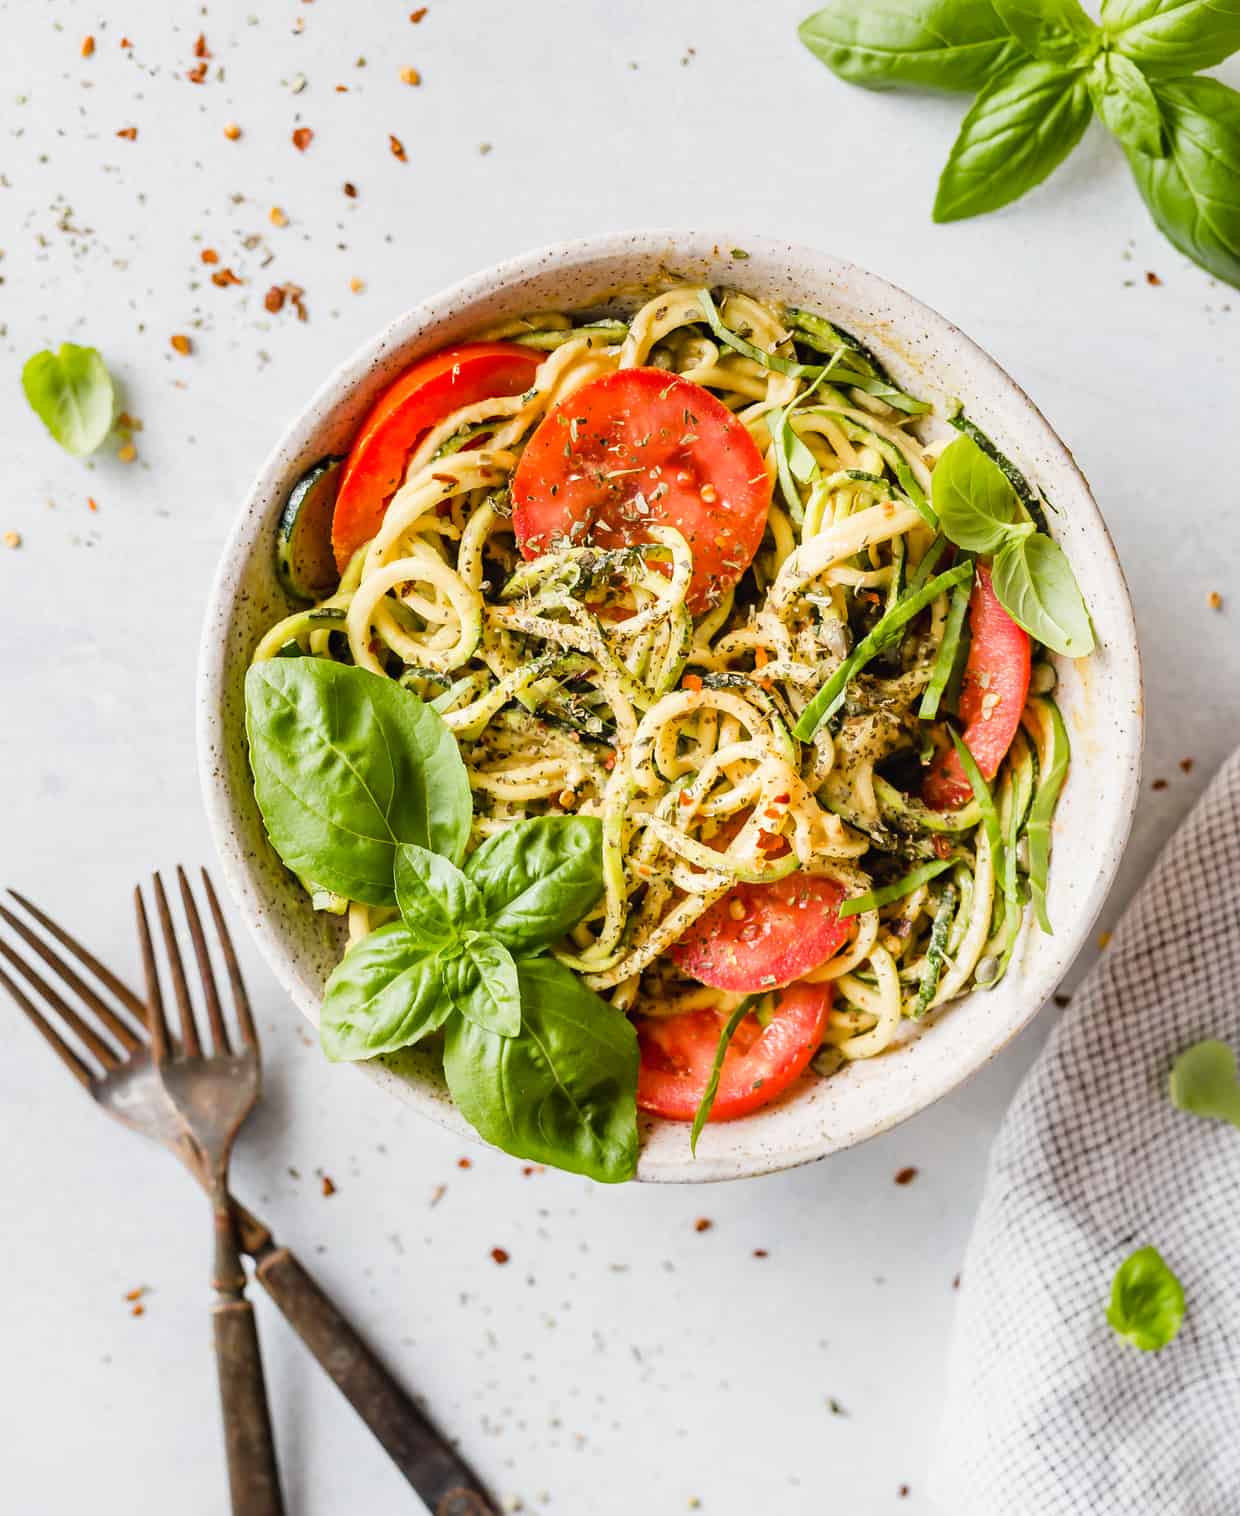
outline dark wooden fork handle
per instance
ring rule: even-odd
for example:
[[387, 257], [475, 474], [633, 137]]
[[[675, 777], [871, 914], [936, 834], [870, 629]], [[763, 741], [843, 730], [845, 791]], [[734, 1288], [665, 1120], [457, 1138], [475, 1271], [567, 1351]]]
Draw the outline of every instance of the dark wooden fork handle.
[[256, 1275], [275, 1303], [377, 1438], [434, 1516], [496, 1516], [496, 1511], [477, 1479], [286, 1247], [272, 1246], [258, 1255]]
[[253, 1307], [244, 1299], [219, 1296], [211, 1309], [222, 1407], [233, 1516], [283, 1516], [283, 1509]]

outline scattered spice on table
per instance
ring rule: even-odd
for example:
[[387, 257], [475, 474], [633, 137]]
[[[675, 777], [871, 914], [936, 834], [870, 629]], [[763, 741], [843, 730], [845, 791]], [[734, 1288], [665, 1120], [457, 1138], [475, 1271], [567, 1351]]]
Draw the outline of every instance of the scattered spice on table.
[[133, 141], [137, 140], [138, 130], [135, 126], [130, 126], [117, 130], [116, 135], [118, 138], [129, 141]]
[[407, 85], [413, 86], [417, 86], [421, 84], [422, 80], [420, 72], [416, 68], [405, 66], [400, 71], [400, 75], [401, 81]]
[[1222, 609], [1223, 603], [1221, 594], [1217, 591], [1211, 591], [1207, 597], [1207, 601], [1210, 608], [1217, 611]]
[[1179, 767], [1186, 774], [1190, 774], [1194, 766], [1195, 760], [1191, 757], [1186, 757], [1180, 760]]
[[363, 292], [365, 288], [365, 284], [363, 280], [356, 276], [350, 279], [350, 291], [356, 294]]
[[288, 225], [288, 216], [279, 206], [273, 206], [269, 212], [269, 219], [272, 224], [277, 227], [284, 227]]
[[139, 1286], [127, 1291], [124, 1297], [126, 1301], [131, 1303], [140, 1300], [147, 1292], [147, 1286]]
[[242, 128], [236, 122], [227, 122], [223, 129], [224, 136], [231, 141], [236, 141], [242, 136]]
[[137, 457], [137, 453], [136, 448], [132, 442], [126, 442], [117, 451], [117, 457], [118, 461], [128, 464], [134, 462]]
[[713, 1227], [713, 1223], [710, 1219], [703, 1217], [698, 1217], [694, 1224], [695, 1231], [700, 1233], [708, 1231]]
[[218, 264], [219, 260], [219, 253], [213, 248], [205, 248], [200, 251], [200, 259], [203, 264], [212, 265]]
[[1157, 778], [1152, 781], [1151, 789], [1155, 791], [1160, 791], [1165, 790], [1168, 786], [1168, 781], [1164, 778]]
[[835, 1416], [845, 1417], [847, 1414], [844, 1407], [835, 1397], [828, 1397], [827, 1404], [831, 1414]]
[[188, 335], [177, 333], [170, 338], [170, 345], [179, 355], [188, 356], [192, 351], [192, 340]]
[[195, 84], [201, 84], [205, 79], [207, 71], [207, 64], [204, 59], [196, 64], [188, 70], [186, 76], [189, 81]]
[[219, 287], [225, 287], [242, 284], [243, 282], [230, 267], [223, 267], [212, 273], [211, 278], [212, 283]]
[[1152, 271], [1147, 271], [1145, 277], [1147, 285], [1154, 286], [1161, 286], [1163, 282], [1160, 276], [1156, 273]]
[[472, 1160], [467, 1157], [460, 1157], [457, 1164], [459, 1169], [466, 1170], [470, 1169], [472, 1166]]
[[910, 1493], [910, 1486], [907, 1484], [903, 1484], [899, 1486], [898, 1493], [898, 1498], [907, 1498]]
[[414, 24], [418, 24], [423, 20], [427, 13], [429, 7], [423, 6], [411, 12], [409, 19]]
[[905, 1186], [911, 1183], [917, 1176], [919, 1172], [918, 1168], [912, 1166], [908, 1166], [901, 1169], [894, 1175], [894, 1183], [900, 1186]]
[[343, 191], [346, 196], [350, 198], [356, 198], [358, 194], [357, 186], [351, 182], [346, 181], [343, 185]]
[[130, 1309], [130, 1316], [139, 1317], [145, 1314], [145, 1306], [140, 1302], [132, 1305]]
[[96, 500], [92, 497], [87, 497], [87, 501], [88, 509], [93, 513], [98, 513], [99, 509], [99, 506]]
[[22, 544], [22, 537], [20, 533], [14, 530], [4, 532], [3, 541], [6, 548], [13, 550], [20, 548]]
[[438, 1205], [446, 1193], [447, 1187], [445, 1184], [438, 1184], [433, 1189], [430, 1202], [432, 1208]]
[[324, 1174], [321, 1180], [321, 1192], [324, 1197], [330, 1197], [336, 1193], [337, 1187], [333, 1181], [328, 1175]]
[[272, 313], [278, 313], [282, 308], [285, 302], [285, 294], [282, 286], [274, 285], [266, 293], [264, 300], [265, 308]]
[[292, 142], [296, 149], [303, 152], [310, 146], [314, 135], [313, 130], [307, 127], [297, 127], [292, 133]]
[[90, 57], [95, 52], [95, 40], [93, 35], [87, 34], [82, 40], [80, 52], [83, 58]]
[[767, 1248], [755, 1248], [753, 1251], [753, 1257], [757, 1259], [764, 1259], [769, 1256]]
[[196, 38], [193, 49], [194, 56], [199, 59], [208, 59], [212, 57], [206, 41], [205, 34], [201, 33]]
[[498, 1265], [505, 1265], [510, 1259], [510, 1255], [506, 1249], [497, 1246], [492, 1248], [490, 1255], [494, 1262]]
[[1097, 945], [1100, 950], [1104, 950], [1109, 946], [1112, 936], [1111, 931], [1104, 931], [1098, 935]]
[[403, 144], [399, 138], [389, 133], [389, 146], [392, 153], [400, 162], [407, 162], [407, 155]]

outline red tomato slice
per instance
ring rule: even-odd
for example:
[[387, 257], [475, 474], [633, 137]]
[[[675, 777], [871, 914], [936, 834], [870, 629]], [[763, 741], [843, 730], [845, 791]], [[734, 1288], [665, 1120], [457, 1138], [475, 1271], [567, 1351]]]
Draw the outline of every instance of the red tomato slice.
[[739, 884], [710, 907], [667, 952], [681, 970], [700, 982], [722, 990], [748, 992], [789, 984], [815, 969], [833, 955], [848, 937], [849, 925], [836, 914], [845, 892], [835, 880], [798, 872], [767, 884]]
[[[764, 1029], [753, 1015], [745, 1016], [735, 1032], [725, 1058], [709, 1121], [725, 1121], [744, 1116], [769, 1103], [786, 1090], [804, 1070], [820, 1044], [831, 1001], [831, 986], [796, 983], [781, 993], [771, 1020]], [[662, 1018], [643, 1018], [637, 1026], [641, 1057], [636, 1102], [641, 1109], [671, 1120], [692, 1121], [703, 1094], [726, 1017], [716, 1011], [704, 1010]]]
[[[987, 781], [994, 777], [1016, 734], [1027, 697], [1031, 672], [1030, 637], [1004, 610], [993, 590], [989, 568], [980, 562], [976, 569], [969, 610], [972, 641], [962, 683], [959, 708], [964, 727], [962, 738]], [[935, 809], [957, 809], [972, 799], [972, 790], [953, 748], [939, 755], [923, 782], [923, 799]]]
[[687, 602], [693, 615], [708, 610], [741, 576], [761, 544], [773, 489], [761, 456], [747, 430], [719, 400], [698, 385], [653, 367], [617, 371], [585, 384], [544, 419], [525, 448], [513, 481], [514, 527], [523, 552], [528, 559], [563, 545], [591, 542], [610, 547], [650, 540], [649, 525], [670, 525], [685, 535], [695, 562]]
[[389, 500], [402, 483], [409, 454], [428, 430], [459, 408], [489, 398], [519, 394], [529, 388], [544, 354], [517, 344], [495, 342], [464, 345], [442, 351], [416, 363], [387, 389], [372, 409], [356, 437], [343, 469], [332, 525], [332, 545], [338, 567], [343, 571], [354, 552], [377, 534]]

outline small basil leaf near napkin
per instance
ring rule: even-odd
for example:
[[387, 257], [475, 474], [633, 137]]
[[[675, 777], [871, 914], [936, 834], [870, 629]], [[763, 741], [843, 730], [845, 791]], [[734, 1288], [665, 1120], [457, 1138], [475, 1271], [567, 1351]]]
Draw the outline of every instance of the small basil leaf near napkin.
[[1137, 64], [1148, 78], [1186, 76], [1217, 65], [1240, 48], [1240, 7], [1232, 0], [1103, 0], [1100, 17], [1114, 49]]
[[936, 0], [912, 6], [891, 0], [836, 0], [801, 23], [798, 36], [809, 49], [845, 81], [878, 90], [899, 85], [949, 91], [971, 91], [980, 87], [993, 72], [1020, 57], [1020, 49], [988, 0]]
[[77, 457], [97, 451], [109, 434], [115, 417], [116, 399], [112, 378], [98, 350], [63, 342], [55, 353], [47, 349], [32, 356], [22, 368], [22, 386], [28, 402], [60, 446]]
[[1179, 1332], [1185, 1312], [1184, 1293], [1179, 1281], [1154, 1247], [1144, 1247], [1131, 1254], [1120, 1267], [1114, 1278], [1107, 1320], [1117, 1334], [1143, 1351], [1157, 1351], [1167, 1346]]
[[469, 836], [472, 808], [468, 779], [455, 738], [439, 716], [412, 693], [378, 675], [321, 658], [272, 659], [252, 666], [245, 677], [246, 726], [257, 801], [270, 842], [289, 869], [336, 894], [371, 905], [393, 905], [396, 848], [402, 843], [416, 843], [456, 861], [462, 856]]
[[1092, 103], [1082, 75], [1054, 63], [1031, 59], [1018, 63], [991, 79], [982, 89], [965, 118], [941, 175], [932, 213], [936, 223], [952, 221], [999, 209], [1042, 182], [1075, 148], [1092, 116]]
[[636, 1167], [637, 1143], [635, 1092], [639, 1056], [635, 1029], [626, 1016], [586, 988], [570, 971], [548, 956], [517, 960], [522, 1009], [522, 1029], [515, 1037], [502, 1038], [461, 1017], [451, 1020], [445, 1034], [444, 1071], [454, 1103], [485, 1140], [513, 1155], [550, 1164], [608, 1183], [631, 1179]]
[[1173, 1104], [1182, 1111], [1207, 1119], [1228, 1122], [1240, 1129], [1240, 1085], [1237, 1081], [1237, 1062], [1235, 1053], [1228, 1045], [1216, 1040], [1207, 1040], [1191, 1046], [1177, 1058], [1169, 1077], [1169, 1095]]

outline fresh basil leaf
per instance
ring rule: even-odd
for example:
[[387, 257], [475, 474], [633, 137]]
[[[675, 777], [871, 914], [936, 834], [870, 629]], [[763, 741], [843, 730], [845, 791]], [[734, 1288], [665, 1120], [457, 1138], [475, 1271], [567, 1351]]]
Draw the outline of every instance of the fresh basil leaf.
[[69, 453], [79, 456], [94, 452], [103, 443], [112, 428], [116, 402], [113, 381], [98, 350], [63, 342], [55, 354], [49, 349], [35, 354], [22, 367], [22, 385], [28, 402], [57, 443]]
[[925, 0], [913, 6], [901, 0], [836, 0], [803, 21], [797, 33], [806, 47], [845, 81], [873, 89], [904, 86], [968, 92], [981, 87], [992, 74], [1020, 56], [1020, 48], [997, 16], [990, 0]]
[[466, 862], [465, 873], [481, 892], [488, 931], [513, 952], [526, 957], [554, 943], [585, 916], [603, 893], [602, 858], [602, 824], [597, 818], [574, 816], [543, 816], [516, 822], [484, 841]]
[[1157, 1351], [1169, 1344], [1178, 1334], [1184, 1317], [1185, 1301], [1181, 1283], [1154, 1247], [1144, 1247], [1131, 1254], [1120, 1266], [1114, 1278], [1106, 1319], [1119, 1336], [1144, 1351]]
[[1109, 51], [1096, 58], [1086, 79], [1095, 110], [1110, 132], [1127, 148], [1156, 157], [1166, 153], [1160, 109], [1152, 88], [1136, 65], [1119, 53]]
[[1008, 539], [1014, 529], [1033, 530], [1032, 524], [1026, 522], [1016, 491], [1003, 472], [969, 436], [962, 435], [950, 444], [937, 459], [932, 475], [932, 504], [943, 532], [952, 543], [973, 553], [993, 553]]
[[1042, 533], [1008, 540], [992, 563], [992, 583], [998, 599], [1010, 616], [1031, 635], [1053, 651], [1075, 659], [1093, 652], [1095, 641], [1090, 618], [1066, 555], [1055, 541]]
[[458, 1011], [477, 1027], [505, 1038], [513, 1037], [520, 1031], [522, 1022], [521, 997], [516, 965], [508, 950], [496, 938], [484, 933], [469, 933], [454, 956], [446, 957], [443, 966], [445, 991]]
[[1138, 187], [1158, 227], [1176, 247], [1216, 277], [1240, 288], [1240, 94], [1212, 78], [1194, 78], [1154, 83], [1154, 94], [1161, 108], [1168, 148], [1166, 156], [1157, 159], [1129, 149], [1127, 157]]
[[377, 929], [353, 945], [333, 971], [326, 984], [320, 1019], [320, 1043], [327, 1057], [334, 1061], [356, 1061], [411, 1045], [441, 1027], [453, 1011], [452, 1001], [443, 989], [442, 966], [436, 953], [417, 940], [402, 922], [394, 922]]
[[1041, 60], [1028, 60], [1008, 68], [984, 87], [966, 116], [940, 179], [933, 212], [935, 222], [952, 221], [1001, 208], [1043, 181], [1078, 143], [1092, 114], [1089, 93], [1082, 76]]
[[1114, 49], [1133, 60], [1149, 78], [1186, 76], [1217, 65], [1240, 48], [1240, 0], [1103, 0], [1101, 11], [1103, 27], [1112, 39]]
[[1082, 8], [1078, 0], [993, 0], [995, 11], [1027, 53], [1038, 59], [1071, 68], [1088, 64], [1099, 51], [1104, 35]]
[[517, 961], [522, 1007], [522, 1027], [516, 1037], [500, 1037], [463, 1018], [451, 1018], [446, 1033], [444, 1071], [455, 1104], [483, 1138], [510, 1154], [589, 1176], [604, 1183], [631, 1179], [636, 1167], [637, 1141], [635, 1092], [639, 1059], [635, 1029], [625, 1016], [588, 990], [570, 971], [548, 956]]
[[257, 800], [271, 843], [289, 869], [346, 898], [376, 905], [393, 904], [395, 851], [399, 842], [413, 842], [458, 861], [468, 840], [472, 807], [467, 775], [454, 737], [442, 720], [413, 694], [381, 676], [319, 658], [269, 660], [250, 667], [246, 677], [246, 725]]
[[1172, 1068], [1169, 1081], [1170, 1100], [1178, 1109], [1204, 1118], [1229, 1122], [1240, 1129], [1240, 1085], [1237, 1081], [1237, 1061], [1235, 1053], [1227, 1044], [1214, 1040], [1206, 1040], [1193, 1045], [1180, 1054]]
[[479, 931], [486, 925], [482, 897], [474, 883], [448, 859], [415, 844], [403, 844], [396, 849], [394, 872], [395, 897], [404, 922], [415, 937], [429, 945], [441, 945], [460, 939], [469, 930]]

